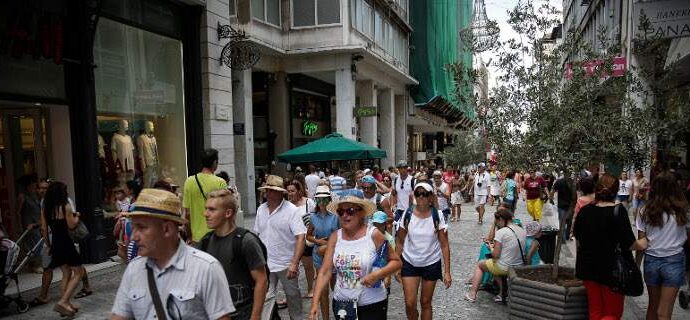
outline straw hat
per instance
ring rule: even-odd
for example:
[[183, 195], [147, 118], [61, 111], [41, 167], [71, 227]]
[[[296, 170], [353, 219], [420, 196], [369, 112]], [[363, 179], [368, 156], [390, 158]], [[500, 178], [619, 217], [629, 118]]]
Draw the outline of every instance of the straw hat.
[[257, 188], [260, 190], [264, 190], [268, 189], [283, 192], [287, 192], [287, 190], [283, 188], [284, 184], [283, 180], [281, 177], [274, 175], [269, 175], [266, 180], [266, 182], [264, 186]]
[[368, 200], [353, 196], [347, 196], [337, 201], [331, 202], [327, 207], [328, 212], [337, 212], [338, 207], [340, 204], [347, 203], [353, 204], [359, 206], [363, 209], [364, 216], [370, 216], [376, 211], [376, 207], [374, 203]]
[[126, 215], [129, 217], [145, 216], [172, 221], [183, 225], [186, 221], [181, 215], [181, 203], [178, 196], [168, 191], [157, 189], [146, 188], [142, 190], [134, 204], [134, 210]]

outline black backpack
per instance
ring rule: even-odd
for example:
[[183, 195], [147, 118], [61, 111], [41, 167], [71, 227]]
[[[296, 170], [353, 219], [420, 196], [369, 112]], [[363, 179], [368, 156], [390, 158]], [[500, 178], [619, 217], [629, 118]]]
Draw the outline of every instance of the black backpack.
[[[268, 280], [270, 286], [270, 271], [268, 268], [267, 249], [259, 237], [252, 232], [244, 228], [238, 227], [237, 226], [235, 234], [232, 240], [233, 259], [229, 262], [232, 265], [238, 264], [239, 269], [243, 270], [242, 274], [237, 275], [238, 279], [248, 280], [247, 285], [251, 288], [253, 294], [254, 282], [250, 271], [247, 267], [242, 252], [242, 244], [243, 238], [247, 235], [254, 237], [258, 240], [265, 262], [266, 260], [265, 268], [267, 280]], [[200, 241], [199, 249], [207, 253], [207, 251], [211, 236], [213, 235], [213, 231], [209, 231]], [[233, 296], [233, 301], [237, 301], [237, 297]]]

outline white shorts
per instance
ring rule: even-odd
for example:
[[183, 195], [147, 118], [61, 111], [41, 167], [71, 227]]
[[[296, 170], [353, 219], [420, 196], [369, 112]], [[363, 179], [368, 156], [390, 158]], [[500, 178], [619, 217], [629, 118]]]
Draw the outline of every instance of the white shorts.
[[485, 204], [486, 204], [487, 199], [487, 195], [475, 195], [474, 198], [474, 202], [475, 206], [481, 206]]

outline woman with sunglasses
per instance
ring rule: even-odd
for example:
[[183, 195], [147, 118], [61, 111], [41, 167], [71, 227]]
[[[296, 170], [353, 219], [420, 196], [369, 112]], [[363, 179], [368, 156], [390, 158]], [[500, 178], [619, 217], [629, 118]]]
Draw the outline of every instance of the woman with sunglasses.
[[[329, 237], [332, 233], [340, 228], [338, 217], [326, 208], [331, 201], [331, 192], [328, 186], [323, 185], [317, 187], [315, 192], [314, 199], [317, 205], [316, 212], [311, 214], [311, 223], [308, 229], [306, 239], [315, 244], [312, 257], [315, 269], [318, 271], [323, 263], [323, 258]], [[329, 292], [328, 287], [322, 292], [321, 303], [321, 309], [322, 319], [329, 320], [329, 302], [328, 298]], [[330, 287], [333, 288], [335, 278], [330, 283]]]
[[[414, 192], [415, 205], [410, 207], [401, 220], [397, 234], [397, 242], [396, 249], [402, 258], [402, 281], [407, 319], [418, 319], [417, 299], [420, 283], [422, 288], [420, 301], [421, 307], [421, 320], [432, 320], [432, 300], [437, 281], [442, 279], [446, 288], [450, 287], [452, 280], [450, 268], [450, 253], [447, 230], [447, 224], [443, 216], [433, 205], [435, 199], [432, 186], [426, 182], [420, 182], [415, 185]], [[442, 258], [445, 263], [442, 270]]]
[[319, 270], [309, 316], [310, 320], [318, 319], [318, 307], [328, 283], [335, 273], [335, 285], [333, 295], [333, 305], [334, 317], [338, 319], [378, 320], [387, 318], [387, 293], [382, 281], [388, 276], [400, 269], [401, 263], [394, 250], [389, 250], [385, 237], [378, 229], [369, 226], [365, 218], [376, 210], [374, 204], [364, 199], [349, 196], [337, 202], [332, 202], [327, 206], [328, 211], [335, 211], [339, 217], [340, 229], [332, 233], [328, 240], [327, 246], [322, 266]]

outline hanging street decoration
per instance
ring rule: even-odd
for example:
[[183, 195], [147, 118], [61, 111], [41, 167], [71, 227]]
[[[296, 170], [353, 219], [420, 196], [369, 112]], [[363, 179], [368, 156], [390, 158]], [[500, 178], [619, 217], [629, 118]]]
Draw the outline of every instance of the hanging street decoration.
[[473, 52], [483, 52], [488, 50], [497, 43], [500, 30], [497, 23], [487, 18], [484, 0], [474, 0], [472, 19], [469, 26], [460, 31], [460, 37], [465, 46]]
[[231, 39], [223, 48], [221, 52], [220, 63], [229, 67], [235, 70], [245, 70], [250, 68], [256, 64], [261, 57], [260, 48], [253, 42], [248, 40], [248, 37], [245, 32], [236, 30], [231, 25], [222, 25], [218, 22], [218, 40], [225, 39]]

